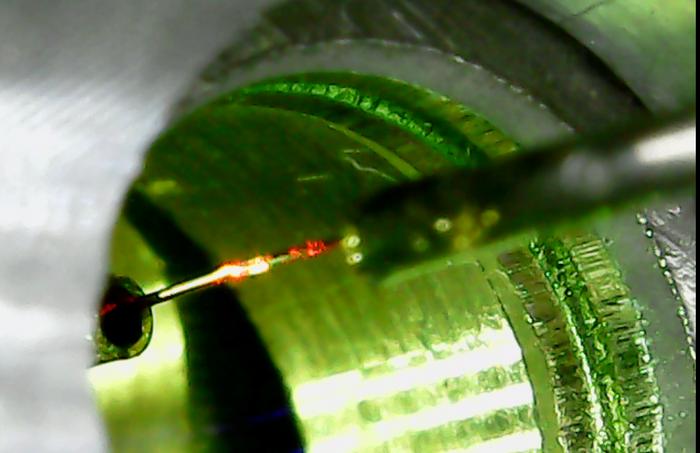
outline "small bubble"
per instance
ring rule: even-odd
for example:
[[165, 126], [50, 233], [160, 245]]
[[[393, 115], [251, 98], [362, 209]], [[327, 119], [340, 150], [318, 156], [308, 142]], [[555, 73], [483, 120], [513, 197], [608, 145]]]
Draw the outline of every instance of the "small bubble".
[[355, 253], [347, 257], [347, 263], [351, 265], [355, 265], [361, 262], [364, 256], [360, 253]]
[[344, 240], [344, 245], [348, 248], [353, 248], [357, 247], [361, 243], [361, 239], [358, 235], [352, 234], [354, 235], [347, 236]]
[[435, 221], [434, 225], [434, 229], [439, 232], [442, 233], [449, 231], [452, 227], [452, 223], [449, 219], [445, 218], [439, 218]]
[[642, 225], [646, 225], [648, 223], [648, 219], [647, 218], [644, 214], [640, 213], [639, 212], [636, 216], [637, 222]]
[[659, 266], [662, 268], [665, 268], [669, 265], [668, 264], [665, 258], [660, 258], [658, 261]]
[[652, 229], [648, 228], [647, 228], [644, 233], [646, 237], [651, 238], [654, 236], [654, 233]]
[[688, 413], [684, 411], [682, 411], [678, 414], [680, 418], [686, 418], [688, 415]]

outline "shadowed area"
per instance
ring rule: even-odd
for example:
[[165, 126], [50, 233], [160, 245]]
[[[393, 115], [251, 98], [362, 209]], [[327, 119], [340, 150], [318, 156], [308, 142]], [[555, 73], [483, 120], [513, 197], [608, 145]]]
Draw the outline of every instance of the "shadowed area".
[[[301, 448], [301, 438], [295, 426], [282, 380], [238, 300], [236, 292], [228, 286], [220, 286], [180, 299], [177, 304], [184, 331], [190, 398], [190, 416], [197, 450], [207, 445], [206, 451], [295, 451]], [[215, 264], [203, 250], [181, 231], [169, 215], [137, 191], [131, 191], [124, 208], [124, 214], [141, 233], [149, 244], [167, 263], [166, 270], [168, 277], [174, 281], [202, 272]]]

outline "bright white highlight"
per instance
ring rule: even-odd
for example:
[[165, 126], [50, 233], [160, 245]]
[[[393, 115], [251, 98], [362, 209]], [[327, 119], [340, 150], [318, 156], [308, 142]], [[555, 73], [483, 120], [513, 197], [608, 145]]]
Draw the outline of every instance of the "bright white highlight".
[[235, 280], [263, 274], [271, 268], [270, 262], [263, 257], [257, 257], [247, 261], [237, 264], [225, 264], [205, 275], [174, 285], [159, 292], [157, 296], [161, 299], [168, 299], [175, 296], [227, 280]]
[[694, 165], [695, 161], [696, 131], [694, 126], [681, 129], [672, 134], [658, 136], [640, 143], [635, 151], [635, 155], [642, 163], [649, 164], [656, 164], [673, 162], [686, 163]]
[[499, 410], [512, 408], [530, 404], [534, 401], [529, 383], [522, 383], [505, 387], [495, 391], [474, 396], [452, 403], [444, 404], [424, 409], [412, 414], [387, 420], [374, 424], [371, 429], [371, 436], [380, 442], [384, 442], [403, 435], [409, 432], [416, 432], [428, 430], [453, 422], [459, 421], [483, 415]]
[[494, 330], [481, 333], [489, 338], [488, 346], [457, 353], [445, 359], [429, 359], [423, 363], [413, 366], [407, 366], [410, 358], [425, 353], [424, 351], [411, 352], [400, 356], [388, 359], [388, 363], [395, 365], [398, 369], [380, 376], [365, 378], [360, 370], [353, 370], [313, 381], [298, 386], [293, 394], [295, 407], [300, 417], [306, 418], [335, 413], [344, 408], [365, 400], [382, 397], [419, 387], [437, 383], [452, 378], [468, 375], [473, 375], [490, 368], [515, 364], [522, 359], [521, 352], [517, 343], [509, 330]]
[[[485, 415], [497, 411], [533, 404], [533, 393], [528, 383], [522, 383], [508, 386], [498, 390], [469, 397], [453, 403], [448, 403], [420, 410], [415, 413], [377, 422], [363, 429], [359, 428], [354, 428], [335, 436], [320, 440], [309, 446], [309, 451], [316, 453], [327, 452], [337, 453], [355, 451], [359, 448], [363, 448], [373, 445], [381, 444], [411, 432], [418, 432], [432, 429], [450, 423]], [[510, 435], [484, 443], [471, 448], [485, 448], [489, 445], [502, 446], [514, 445], [518, 438], [512, 439]], [[529, 435], [522, 439], [534, 444], [534, 438]], [[533, 431], [537, 436], [537, 447], [541, 442], [539, 432]], [[511, 451], [496, 449], [488, 451]], [[487, 451], [469, 449], [465, 451]]]

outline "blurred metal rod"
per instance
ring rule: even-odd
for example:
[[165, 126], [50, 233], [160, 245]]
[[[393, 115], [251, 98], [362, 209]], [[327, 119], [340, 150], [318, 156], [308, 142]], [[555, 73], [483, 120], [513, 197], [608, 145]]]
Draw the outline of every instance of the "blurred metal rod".
[[[526, 213], [536, 222], [538, 216], [555, 222], [568, 220], [588, 213], [599, 208], [609, 208], [621, 203], [633, 203], [646, 197], [694, 186], [696, 173], [696, 122], [694, 115], [679, 121], [665, 122], [647, 129], [635, 130], [618, 135], [608, 135], [583, 141], [561, 149], [555, 148], [545, 152], [528, 155], [508, 163], [517, 179], [513, 181], [512, 188], [515, 192], [505, 203], [513, 213]], [[519, 172], [512, 167], [522, 168]]]
[[632, 128], [529, 151], [496, 161], [485, 167], [439, 175], [390, 189], [375, 196], [361, 207], [345, 247], [354, 263], [383, 272], [389, 263], [403, 264], [441, 254], [475, 248], [527, 231], [551, 230], [579, 221], [583, 217], [646, 201], [652, 196], [680, 191], [695, 191], [696, 122], [694, 113]]

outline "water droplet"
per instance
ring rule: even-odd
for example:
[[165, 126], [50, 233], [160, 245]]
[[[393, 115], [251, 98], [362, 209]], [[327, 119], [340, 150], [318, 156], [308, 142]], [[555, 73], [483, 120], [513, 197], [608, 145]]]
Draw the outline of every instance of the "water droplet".
[[355, 265], [361, 262], [364, 256], [360, 253], [355, 253], [347, 257], [347, 263], [351, 265]]
[[648, 228], [647, 228], [644, 233], [646, 237], [651, 238], [654, 236], [654, 233], [652, 229]]
[[645, 225], [649, 222], [648, 221], [647, 217], [643, 214], [641, 213], [637, 213], [636, 216], [637, 222], [641, 225]]
[[440, 233], [444, 233], [448, 231], [452, 228], [452, 223], [449, 219], [445, 218], [439, 218], [435, 221], [434, 225], [434, 229]]
[[688, 415], [688, 413], [684, 411], [682, 411], [677, 415], [682, 418], [686, 418]]
[[350, 248], [358, 247], [361, 242], [361, 240], [359, 236], [354, 234], [348, 236], [344, 239], [344, 243], [345, 247]]

